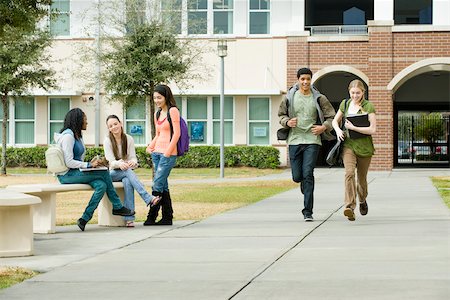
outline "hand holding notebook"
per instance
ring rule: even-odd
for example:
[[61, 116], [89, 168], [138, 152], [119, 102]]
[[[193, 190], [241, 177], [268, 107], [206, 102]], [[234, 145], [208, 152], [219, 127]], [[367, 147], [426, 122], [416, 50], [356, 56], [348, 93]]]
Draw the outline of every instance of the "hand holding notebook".
[[[358, 114], [356, 115], [349, 115], [347, 116], [347, 120], [351, 122], [354, 126], [359, 127], [369, 127], [370, 123], [368, 118], [368, 114]], [[353, 130], [348, 130], [350, 138], [355, 139], [366, 137], [371, 135], [361, 133]]]

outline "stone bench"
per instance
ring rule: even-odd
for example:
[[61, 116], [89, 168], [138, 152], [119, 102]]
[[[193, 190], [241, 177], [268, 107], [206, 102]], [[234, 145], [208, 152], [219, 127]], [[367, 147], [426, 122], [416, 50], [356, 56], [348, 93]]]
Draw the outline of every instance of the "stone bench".
[[[28, 184], [10, 185], [6, 187], [6, 190], [19, 192], [30, 195], [36, 196], [40, 198], [42, 202], [34, 207], [33, 220], [33, 233], [56, 233], [56, 194], [62, 192], [85, 191], [93, 191], [92, 187], [87, 184], [65, 184], [55, 183], [53, 184]], [[98, 224], [104, 226], [124, 226], [125, 222], [121, 216], [116, 216], [112, 215], [112, 205], [105, 194], [98, 207]], [[124, 200], [124, 191], [122, 182], [112, 182], [121, 200]], [[90, 197], [87, 197], [85, 203], [87, 205]], [[79, 215], [81, 216], [82, 212], [80, 210]]]
[[33, 223], [32, 206], [41, 203], [41, 200], [37, 197], [3, 189], [0, 192], [0, 257], [23, 256], [33, 255]]

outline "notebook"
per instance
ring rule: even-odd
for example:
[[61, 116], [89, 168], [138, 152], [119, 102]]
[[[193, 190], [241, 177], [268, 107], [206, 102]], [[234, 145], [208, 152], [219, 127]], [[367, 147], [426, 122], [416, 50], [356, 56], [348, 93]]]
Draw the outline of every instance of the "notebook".
[[[347, 119], [354, 125], [358, 127], [369, 127], [370, 123], [368, 118], [368, 114], [359, 114], [355, 115], [351, 115], [347, 116]], [[355, 139], [366, 137], [371, 135], [364, 134], [353, 130], [348, 130], [350, 138]]]
[[109, 170], [107, 169], [109, 168], [105, 167], [101, 166], [103, 167], [87, 168], [80, 168], [78, 169], [82, 172], [94, 171]]

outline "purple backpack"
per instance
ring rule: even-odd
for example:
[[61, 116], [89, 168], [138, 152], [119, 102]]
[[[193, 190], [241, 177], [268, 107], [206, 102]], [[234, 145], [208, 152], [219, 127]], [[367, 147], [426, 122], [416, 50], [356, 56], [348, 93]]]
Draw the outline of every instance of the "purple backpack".
[[[181, 116], [181, 113], [180, 115], [180, 137], [177, 143], [177, 156], [182, 156], [187, 152], [189, 151], [189, 147], [190, 137], [188, 133], [188, 128], [186, 122]], [[170, 111], [170, 107], [167, 114], [167, 119], [170, 125], [171, 133], [171, 138], [173, 134], [173, 127], [169, 111]], [[159, 119], [160, 110], [157, 113], [157, 119]]]

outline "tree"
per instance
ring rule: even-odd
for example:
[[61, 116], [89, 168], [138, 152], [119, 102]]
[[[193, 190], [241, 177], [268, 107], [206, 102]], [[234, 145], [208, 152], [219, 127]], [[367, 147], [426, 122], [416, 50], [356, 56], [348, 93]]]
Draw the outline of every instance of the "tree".
[[9, 28], [19, 28], [25, 31], [33, 31], [37, 23], [44, 17], [48, 16], [48, 6], [52, 4], [52, 0], [13, 0], [9, 1], [0, 1], [0, 38], [7, 35]]
[[[2, 161], [0, 174], [6, 175], [6, 132], [8, 116], [8, 102], [10, 96], [18, 96], [26, 94], [30, 88], [37, 87], [47, 90], [55, 86], [55, 82], [52, 77], [54, 72], [45, 65], [49, 60], [49, 55], [44, 51], [51, 43], [52, 39], [49, 33], [39, 29], [35, 26], [32, 30], [28, 29], [24, 30], [24, 27], [17, 27], [5, 26], [3, 29], [5, 34], [0, 40], [0, 95], [3, 109], [2, 136], [2, 152], [1, 157]], [[29, 28], [27, 24], [25, 28]]]
[[417, 139], [421, 139], [430, 144], [432, 154], [436, 154], [436, 146], [433, 144], [440, 140], [445, 140], [444, 133], [445, 135], [445, 124], [443, 120], [442, 114], [437, 112], [433, 113], [427, 114], [422, 114], [418, 120], [417, 130], [415, 135]]
[[[116, 19], [116, 27], [124, 29], [123, 38], [117, 38], [117, 36], [103, 37], [107, 42], [107, 47], [102, 47], [103, 51], [110, 47], [110, 51], [99, 56], [104, 68], [102, 75], [102, 80], [105, 90], [111, 94], [111, 100], [120, 102], [126, 107], [139, 102], [146, 101], [150, 104], [151, 136], [155, 136], [154, 116], [155, 108], [152, 101], [154, 88], [157, 84], [172, 82], [183, 85], [186, 79], [201, 78], [200, 73], [193, 72], [193, 66], [199, 61], [199, 57], [203, 50], [194, 44], [192, 40], [186, 39], [177, 39], [171, 25], [154, 18], [148, 20], [145, 15], [145, 1], [139, 0], [126, 0], [127, 18], [126, 22], [120, 19]], [[102, 7], [102, 12], [108, 10]]]

